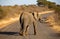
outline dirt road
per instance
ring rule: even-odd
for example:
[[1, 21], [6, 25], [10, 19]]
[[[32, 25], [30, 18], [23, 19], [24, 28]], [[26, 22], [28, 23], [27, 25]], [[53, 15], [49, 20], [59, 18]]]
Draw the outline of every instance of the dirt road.
[[[54, 32], [56, 31], [54, 31], [51, 29], [50, 29], [48, 24], [44, 23], [39, 23], [38, 21], [38, 25], [36, 29], [37, 29], [37, 35], [33, 35], [33, 27], [30, 27], [28, 36], [24, 37], [19, 35], [20, 26], [19, 21], [14, 22], [13, 24], [7, 25], [7, 27], [0, 29], [0, 39], [60, 39], [60, 36], [59, 35]], [[31, 26], [32, 26], [32, 25], [31, 24]]]

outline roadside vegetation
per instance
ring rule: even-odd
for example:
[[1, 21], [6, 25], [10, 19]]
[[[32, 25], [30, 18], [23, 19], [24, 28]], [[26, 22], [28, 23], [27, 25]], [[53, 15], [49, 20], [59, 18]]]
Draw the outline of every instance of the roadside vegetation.
[[33, 4], [31, 5], [22, 5], [18, 6], [20, 5], [8, 6], [1, 6], [0, 4], [0, 20], [4, 18], [8, 19], [12, 17], [12, 18], [16, 18], [14, 17], [19, 16], [22, 11], [32, 12], [35, 11], [39, 12], [49, 10], [47, 7], [40, 7]]
[[56, 18], [55, 18], [55, 22], [60, 25], [60, 5], [56, 4], [55, 2], [51, 2], [46, 0], [37, 0], [37, 5], [39, 6], [43, 5], [41, 6], [47, 6], [49, 9], [54, 10], [55, 10], [55, 17], [58, 17]]

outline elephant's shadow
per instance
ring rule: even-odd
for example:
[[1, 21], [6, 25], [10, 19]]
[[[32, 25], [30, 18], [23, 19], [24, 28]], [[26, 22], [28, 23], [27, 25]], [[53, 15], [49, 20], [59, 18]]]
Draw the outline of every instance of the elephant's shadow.
[[0, 32], [0, 35], [17, 35], [15, 36], [19, 35], [19, 32]]

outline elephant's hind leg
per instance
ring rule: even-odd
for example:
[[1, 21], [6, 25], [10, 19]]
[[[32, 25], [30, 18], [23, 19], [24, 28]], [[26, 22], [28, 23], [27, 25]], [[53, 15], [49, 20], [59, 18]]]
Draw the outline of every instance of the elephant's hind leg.
[[21, 22], [21, 26], [19, 34], [23, 36], [24, 24], [24, 22], [25, 21]]
[[34, 22], [33, 22], [34, 34], [35, 36], [36, 34], [36, 26]]
[[26, 29], [25, 34], [28, 35], [29, 26], [27, 25]]

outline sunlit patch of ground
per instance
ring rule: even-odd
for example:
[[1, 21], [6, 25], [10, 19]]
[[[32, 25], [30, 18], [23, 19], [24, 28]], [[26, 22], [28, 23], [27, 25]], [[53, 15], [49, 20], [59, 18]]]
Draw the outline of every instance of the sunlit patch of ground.
[[60, 26], [56, 25], [55, 25], [51, 28], [53, 29], [58, 33], [60, 33]]
[[16, 17], [14, 18], [10, 18], [7, 20], [1, 20], [0, 23], [0, 28], [6, 27], [8, 25], [20, 19], [18, 18], [20, 17]]

